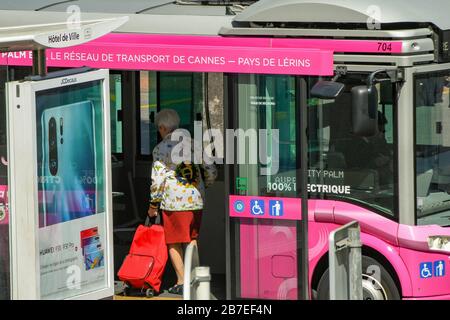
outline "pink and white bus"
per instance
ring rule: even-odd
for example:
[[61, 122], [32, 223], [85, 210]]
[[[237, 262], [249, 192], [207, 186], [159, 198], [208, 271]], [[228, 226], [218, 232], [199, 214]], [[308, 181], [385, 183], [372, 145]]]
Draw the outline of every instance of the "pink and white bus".
[[[217, 274], [225, 274], [226, 299], [304, 299], [307, 292], [314, 299], [327, 299], [329, 294], [328, 259], [328, 238], [331, 231], [351, 221], [359, 221], [363, 246], [363, 286], [365, 299], [450, 299], [450, 18], [450, 4], [445, 0], [434, 0], [433, 5], [421, 0], [409, 0], [407, 11], [404, 3], [386, 2], [377, 6], [376, 1], [262, 0], [245, 7], [211, 2], [207, 5], [162, 2], [151, 9], [145, 1], [134, 1], [117, 12], [81, 0], [72, 2], [87, 10], [86, 18], [108, 17], [116, 13], [127, 13], [131, 21], [115, 33], [69, 50], [48, 49], [47, 66], [61, 68], [86, 66], [111, 69], [112, 123], [114, 158], [118, 160], [113, 173], [117, 189], [129, 195], [127, 206], [137, 219], [144, 208], [152, 148], [158, 139], [152, 120], [156, 111], [168, 107], [177, 109], [182, 117], [182, 126], [192, 131], [194, 120], [203, 120], [206, 127], [233, 130], [226, 145], [219, 183], [209, 191], [200, 245], [202, 261]], [[56, 3], [36, 12], [18, 8], [1, 8], [11, 10], [4, 24], [18, 16], [55, 21], [64, 9], [64, 4]], [[29, 53], [2, 54], [0, 62], [13, 73], [31, 62]], [[302, 213], [302, 198], [307, 200], [308, 214]], [[117, 213], [117, 221], [126, 219]]]

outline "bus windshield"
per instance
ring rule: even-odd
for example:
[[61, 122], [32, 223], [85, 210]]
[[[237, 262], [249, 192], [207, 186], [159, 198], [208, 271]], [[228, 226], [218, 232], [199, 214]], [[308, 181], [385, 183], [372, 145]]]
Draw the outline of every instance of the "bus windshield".
[[[353, 203], [357, 205], [364, 206], [373, 211], [392, 219], [396, 218], [396, 206], [395, 149], [394, 119], [395, 115], [394, 100], [394, 88], [389, 81], [377, 84], [379, 95], [378, 120], [378, 133], [373, 136], [367, 137], [359, 136], [352, 133], [352, 108], [351, 90], [354, 86], [364, 85], [368, 74], [353, 74], [347, 76], [342, 80], [345, 85], [344, 92], [334, 100], [325, 100], [312, 98], [308, 99], [309, 125], [309, 193], [312, 198], [333, 199]], [[309, 85], [310, 89], [316, 83], [317, 78], [309, 78]]]
[[450, 70], [434, 73], [418, 74], [415, 79], [415, 103], [416, 145], [415, 149], [416, 165], [416, 195], [417, 225], [423, 225], [435, 224], [445, 226], [450, 226], [450, 190]]

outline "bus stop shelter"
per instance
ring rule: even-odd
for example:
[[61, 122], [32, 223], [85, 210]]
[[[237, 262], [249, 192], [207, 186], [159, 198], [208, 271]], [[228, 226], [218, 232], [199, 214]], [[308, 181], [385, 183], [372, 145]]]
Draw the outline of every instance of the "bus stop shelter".
[[[40, 257], [42, 253], [39, 244], [38, 232], [39, 222], [37, 210], [38, 205], [30, 190], [37, 190], [33, 182], [37, 177], [36, 172], [32, 172], [28, 183], [24, 173], [34, 160], [21, 158], [20, 143], [14, 139], [18, 136], [17, 132], [8, 136], [8, 155], [13, 159], [8, 166], [8, 185], [3, 187], [3, 192], [8, 194], [9, 202], [4, 204], [4, 213], [0, 222], [2, 233], [6, 233], [6, 237], [2, 236], [0, 246], [6, 262], [0, 265], [0, 273], [2, 277], [2, 291], [9, 292], [12, 299], [40, 299], [42, 294], [39, 290], [40, 280]], [[20, 26], [0, 28], [0, 49], [1, 53], [10, 52], [18, 52], [32, 57], [33, 65], [33, 75], [46, 79], [46, 57], [45, 50], [49, 48], [65, 48], [82, 44], [100, 37], [116, 29], [127, 21], [127, 17], [87, 21], [79, 21], [75, 24], [70, 22]], [[104, 270], [105, 285], [98, 289], [87, 294], [82, 298], [105, 298], [113, 295], [114, 289], [112, 261], [112, 254], [108, 254]], [[104, 247], [105, 252], [112, 251], [112, 231], [111, 224], [106, 224]], [[14, 129], [12, 124], [14, 116], [10, 108], [8, 124], [10, 133], [20, 128]], [[17, 109], [21, 108], [34, 113], [32, 104], [24, 103], [21, 105], [17, 104]], [[16, 85], [17, 90], [15, 94], [8, 94], [9, 99], [20, 97], [19, 85]], [[30, 128], [27, 140], [36, 141], [35, 134]], [[77, 77], [82, 78], [85, 73], [78, 71]], [[107, 220], [111, 220], [110, 212], [106, 212]], [[28, 135], [23, 130], [23, 136]], [[111, 196], [106, 194], [107, 198]]]

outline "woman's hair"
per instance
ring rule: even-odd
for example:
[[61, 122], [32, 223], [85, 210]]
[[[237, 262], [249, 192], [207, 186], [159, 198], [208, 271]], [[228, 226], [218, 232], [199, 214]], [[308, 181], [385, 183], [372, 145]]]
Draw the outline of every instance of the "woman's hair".
[[178, 114], [175, 110], [171, 109], [164, 109], [162, 110], [156, 114], [155, 119], [155, 123], [157, 127], [163, 126], [169, 130], [173, 131], [173, 130], [177, 129], [180, 123], [180, 119]]

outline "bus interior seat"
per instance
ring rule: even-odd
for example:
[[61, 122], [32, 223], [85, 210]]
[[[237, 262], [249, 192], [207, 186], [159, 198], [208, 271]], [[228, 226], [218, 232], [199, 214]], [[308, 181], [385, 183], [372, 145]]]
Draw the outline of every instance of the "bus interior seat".
[[379, 190], [380, 183], [379, 182], [379, 176], [377, 171], [372, 169], [359, 169], [355, 170], [345, 170], [345, 176], [344, 180], [346, 185], [350, 185], [352, 189], [357, 189], [365, 191], [375, 191]]
[[427, 197], [429, 193], [430, 186], [432, 181], [433, 173], [434, 169], [430, 169], [426, 171], [417, 175], [417, 196], [420, 197]]

